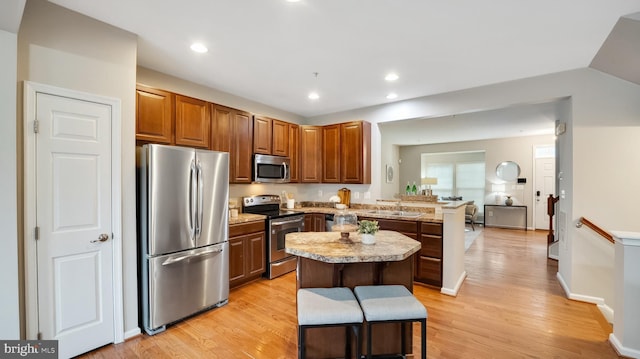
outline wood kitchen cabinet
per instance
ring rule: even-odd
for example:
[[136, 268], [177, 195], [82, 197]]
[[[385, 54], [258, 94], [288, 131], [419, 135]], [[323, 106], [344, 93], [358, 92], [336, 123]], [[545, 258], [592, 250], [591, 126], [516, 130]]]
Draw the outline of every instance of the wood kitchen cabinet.
[[252, 150], [253, 128], [253, 122], [251, 114], [236, 110], [233, 114], [231, 137], [230, 170], [230, 183], [252, 183]]
[[322, 183], [366, 184], [371, 183], [371, 157], [370, 159], [371, 145], [370, 134], [371, 130], [370, 123], [362, 121], [355, 121], [353, 122], [324, 126], [323, 130]]
[[270, 118], [255, 116], [253, 126], [253, 152], [256, 153], [265, 154], [269, 155], [272, 154], [272, 126], [273, 122]]
[[175, 144], [192, 147], [209, 148], [210, 140], [210, 133], [211, 117], [210, 106], [208, 102], [202, 100], [175, 94]]
[[174, 108], [174, 95], [169, 92], [151, 88], [137, 84], [136, 93], [136, 140], [145, 142], [167, 144], [173, 144]]
[[288, 123], [283, 121], [272, 119], [272, 155], [290, 157], [290, 133]]
[[211, 134], [211, 144], [210, 148], [215, 151], [230, 152], [229, 177], [229, 183], [251, 183], [252, 169], [252, 158], [253, 120], [251, 114], [243, 111], [215, 104], [211, 104], [212, 119]]
[[314, 214], [305, 214], [304, 217], [305, 232], [323, 232], [326, 230], [325, 219], [325, 214], [320, 214], [316, 213]]
[[254, 136], [253, 140], [254, 148], [253, 147], [254, 153], [282, 156], [288, 157], [290, 153], [289, 142], [289, 128], [287, 122], [260, 116], [254, 116]]
[[371, 184], [371, 124], [364, 121], [355, 121], [352, 122], [340, 124], [340, 175], [341, 183], [366, 184]]
[[229, 226], [229, 287], [233, 288], [261, 277], [266, 270], [265, 222], [264, 221], [239, 224], [233, 224]]
[[305, 183], [320, 183], [322, 178], [322, 126], [304, 126], [300, 126], [300, 182]]
[[415, 280], [419, 282], [432, 285], [438, 287], [442, 287], [443, 232], [443, 227], [441, 223], [420, 222], [420, 235], [418, 240], [422, 243], [416, 262]]
[[288, 144], [289, 148], [290, 168], [290, 181], [294, 183], [301, 181], [299, 176], [300, 170], [300, 151], [299, 147], [300, 141], [300, 125], [288, 123], [287, 125], [289, 133], [289, 139]]
[[323, 126], [322, 137], [323, 148], [322, 157], [322, 183], [340, 183], [341, 179], [340, 171], [341, 167], [340, 160], [341, 162], [341, 127], [340, 123], [335, 125]]

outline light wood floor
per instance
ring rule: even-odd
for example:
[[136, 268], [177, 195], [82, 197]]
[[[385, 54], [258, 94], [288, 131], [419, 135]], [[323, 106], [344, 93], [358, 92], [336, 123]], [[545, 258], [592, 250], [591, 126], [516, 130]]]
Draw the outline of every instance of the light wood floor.
[[[457, 297], [442, 295], [436, 290], [418, 285], [414, 286], [414, 293], [428, 309], [428, 357], [435, 358], [618, 358], [608, 341], [608, 336], [613, 330], [594, 305], [566, 299], [556, 278], [557, 262], [546, 258], [546, 232], [522, 231], [486, 228], [466, 253], [465, 268], [468, 275]], [[261, 280], [231, 291], [229, 304], [181, 322], [168, 328], [166, 332], [153, 336], [142, 335], [117, 345], [110, 345], [87, 354], [83, 358], [295, 358], [297, 345], [295, 298], [295, 274], [291, 273], [274, 280]], [[419, 352], [419, 325], [414, 326], [414, 352]]]

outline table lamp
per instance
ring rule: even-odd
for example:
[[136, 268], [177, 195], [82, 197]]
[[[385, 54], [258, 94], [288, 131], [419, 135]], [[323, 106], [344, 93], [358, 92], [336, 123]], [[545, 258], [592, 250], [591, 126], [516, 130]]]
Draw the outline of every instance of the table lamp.
[[427, 196], [432, 196], [432, 192], [431, 185], [437, 185], [437, 178], [431, 177], [425, 177], [421, 179], [421, 184], [427, 186], [426, 193]]

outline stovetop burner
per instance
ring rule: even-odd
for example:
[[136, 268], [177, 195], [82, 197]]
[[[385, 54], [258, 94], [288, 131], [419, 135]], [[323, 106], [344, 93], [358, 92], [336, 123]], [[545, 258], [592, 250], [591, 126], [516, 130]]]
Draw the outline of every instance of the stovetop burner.
[[276, 195], [258, 195], [254, 196], [243, 197], [243, 213], [260, 214], [265, 215], [269, 219], [286, 217], [303, 214], [303, 212], [293, 211], [292, 210], [280, 209], [280, 202], [281, 204], [280, 196]]

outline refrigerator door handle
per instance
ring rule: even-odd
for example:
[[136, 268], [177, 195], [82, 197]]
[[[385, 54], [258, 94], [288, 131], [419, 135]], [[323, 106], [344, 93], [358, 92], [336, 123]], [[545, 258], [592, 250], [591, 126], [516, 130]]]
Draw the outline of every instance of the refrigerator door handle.
[[219, 253], [223, 251], [222, 247], [210, 250], [201, 252], [196, 254], [191, 254], [175, 257], [170, 258], [163, 262], [162, 266], [169, 265], [183, 261], [188, 259], [195, 258], [206, 255], [210, 254]]
[[189, 191], [190, 196], [189, 199], [189, 228], [191, 235], [191, 240], [195, 242], [196, 236], [197, 224], [196, 220], [197, 204], [197, 177], [195, 160], [192, 160], [190, 168]]
[[202, 168], [198, 160], [196, 165], [197, 173], [197, 209], [196, 216], [197, 214], [196, 223], [196, 239], [199, 239], [201, 232], [202, 228], [203, 214], [203, 200], [204, 182]]

